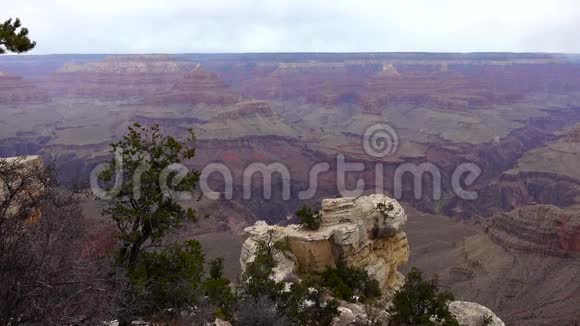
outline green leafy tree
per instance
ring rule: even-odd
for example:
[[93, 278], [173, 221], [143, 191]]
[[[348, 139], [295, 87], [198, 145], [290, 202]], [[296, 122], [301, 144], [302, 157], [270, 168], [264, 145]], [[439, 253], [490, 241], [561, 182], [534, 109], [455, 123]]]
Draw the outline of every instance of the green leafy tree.
[[11, 19], [6, 20], [4, 23], [0, 24], [0, 54], [3, 54], [7, 52], [20, 53], [26, 52], [32, 49], [36, 46], [36, 42], [30, 40], [28, 36], [28, 29], [20, 26], [22, 25], [20, 21], [17, 17], [14, 21]]
[[[145, 245], [159, 246], [165, 234], [176, 229], [187, 219], [196, 220], [195, 212], [191, 209], [185, 210], [178, 204], [176, 191], [192, 191], [197, 185], [199, 178], [199, 171], [189, 170], [179, 177], [174, 168], [177, 164], [195, 157], [195, 136], [191, 128], [186, 139], [178, 139], [162, 134], [158, 125], [147, 128], [136, 123], [128, 128], [128, 133], [119, 141], [111, 145], [111, 153], [117, 153], [121, 160], [113, 159], [110, 164], [100, 175], [102, 180], [110, 185], [115, 182], [116, 186], [109, 191], [110, 198], [103, 213], [110, 216], [118, 227], [119, 237], [122, 242], [119, 254], [119, 262], [130, 270], [134, 269]], [[173, 189], [163, 187], [169, 184], [173, 185]]]
[[217, 317], [230, 321], [233, 316], [233, 307], [237, 299], [232, 289], [230, 281], [223, 277], [223, 258], [219, 257], [210, 262], [209, 278], [204, 283], [203, 287], [210, 304], [217, 307], [216, 316]]
[[331, 325], [334, 319], [340, 315], [338, 308], [339, 304], [336, 300], [327, 298], [327, 291], [316, 278], [307, 277], [300, 282], [292, 284], [289, 292], [282, 292], [279, 300], [281, 308], [294, 325], [315, 326], [327, 326]]
[[257, 244], [257, 248], [254, 260], [246, 265], [246, 269], [242, 276], [243, 283], [241, 289], [242, 294], [257, 299], [264, 296], [272, 300], [276, 299], [284, 288], [284, 284], [281, 282], [277, 282], [270, 278], [273, 269], [276, 265], [275, 261], [272, 255], [272, 251], [274, 245], [273, 241], [259, 241]]
[[233, 315], [232, 307], [236, 302], [236, 297], [232, 289], [231, 284], [229, 280], [225, 278], [212, 279], [206, 280], [203, 287], [210, 304], [218, 308], [217, 309], [215, 315], [219, 318], [227, 320], [231, 319]]
[[300, 210], [295, 213], [300, 218], [300, 224], [304, 226], [310, 230], [318, 230], [321, 225], [322, 219], [319, 212], [313, 210], [307, 206], [303, 206]]
[[222, 257], [218, 257], [209, 262], [209, 274], [211, 279], [217, 279], [222, 278], [223, 274], [224, 260]]
[[392, 301], [392, 305], [389, 310], [396, 325], [427, 325], [450, 326], [460, 326], [456, 319], [449, 310], [448, 303], [454, 300], [453, 294], [445, 291], [441, 292], [438, 287], [438, 281], [436, 278], [429, 280], [424, 280], [422, 272], [413, 267], [406, 277], [405, 285], [395, 293]]
[[193, 304], [199, 295], [203, 276], [204, 256], [201, 245], [196, 240], [189, 240], [182, 244], [173, 244], [161, 250], [150, 252], [142, 252], [138, 263], [130, 274], [131, 281], [141, 296], [145, 297], [145, 313], [150, 313], [154, 311], [161, 313], [168, 309], [178, 309]]
[[275, 313], [288, 319], [290, 325], [322, 326], [331, 325], [333, 319], [339, 315], [338, 303], [334, 300], [328, 298], [328, 292], [322, 285], [319, 279], [315, 276], [307, 276], [301, 281], [292, 284], [288, 292], [285, 282], [277, 282], [271, 278], [273, 269], [276, 265], [272, 255], [274, 249], [278, 250], [279, 245], [271, 236], [269, 240], [258, 241], [256, 253], [254, 260], [247, 264], [243, 277], [241, 292], [243, 301], [250, 299], [257, 301], [266, 299], [275, 303], [276, 311]]
[[338, 261], [336, 268], [327, 268], [321, 275], [321, 284], [332, 291], [333, 294], [336, 298], [349, 301], [353, 301], [355, 296], [359, 297], [360, 301], [364, 302], [370, 300], [378, 298], [382, 295], [378, 281], [368, 275], [368, 273], [364, 268], [347, 266], [345, 262], [341, 260]]

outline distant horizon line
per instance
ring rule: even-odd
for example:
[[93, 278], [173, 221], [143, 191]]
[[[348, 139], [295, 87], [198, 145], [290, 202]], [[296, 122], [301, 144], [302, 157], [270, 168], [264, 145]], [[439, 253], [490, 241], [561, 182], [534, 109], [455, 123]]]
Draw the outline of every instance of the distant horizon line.
[[580, 52], [535, 52], [525, 51], [521, 52], [509, 51], [470, 51], [462, 52], [416, 51], [354, 51], [350, 52], [342, 51], [300, 51], [292, 52], [288, 51], [276, 52], [265, 51], [259, 52], [227, 52], [222, 52], [81, 52], [59, 53], [7, 53], [0, 55], [0, 57], [33, 56], [55, 56], [78, 55], [269, 55], [276, 54], [285, 55], [316, 54], [325, 55], [332, 54], [330, 55], [369, 54], [412, 54], [435, 55], [471, 55], [482, 54], [495, 55], [499, 54], [520, 55], [575, 55], [580, 55]]

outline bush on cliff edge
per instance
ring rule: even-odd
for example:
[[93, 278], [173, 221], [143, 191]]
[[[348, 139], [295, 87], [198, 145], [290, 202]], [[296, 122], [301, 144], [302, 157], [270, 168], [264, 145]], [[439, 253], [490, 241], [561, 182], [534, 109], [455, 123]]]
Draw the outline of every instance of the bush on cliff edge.
[[300, 224], [306, 228], [314, 231], [319, 229], [321, 225], [322, 219], [319, 212], [313, 210], [307, 206], [303, 206], [300, 210], [295, 213], [300, 218]]
[[445, 291], [441, 292], [438, 287], [438, 281], [436, 277], [430, 280], [424, 280], [422, 273], [417, 268], [413, 267], [411, 271], [407, 274], [405, 284], [395, 294], [392, 301], [392, 305], [388, 310], [393, 317], [394, 325], [427, 325], [450, 326], [459, 326], [459, 323], [449, 310], [448, 304], [455, 299], [450, 292]]

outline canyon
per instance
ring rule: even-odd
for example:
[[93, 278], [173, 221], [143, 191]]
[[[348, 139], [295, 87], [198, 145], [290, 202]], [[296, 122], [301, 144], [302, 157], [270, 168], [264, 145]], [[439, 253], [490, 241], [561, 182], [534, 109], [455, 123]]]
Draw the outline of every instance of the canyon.
[[[580, 154], [580, 56], [553, 54], [520, 54], [498, 53], [455, 54], [402, 53], [296, 54], [219, 54], [0, 56], [0, 156], [41, 155], [45, 162], [54, 162], [61, 184], [68, 186], [86, 182], [92, 168], [110, 158], [109, 144], [123, 135], [130, 123], [159, 124], [164, 132], [179, 136], [191, 128], [197, 133], [197, 156], [188, 166], [201, 170], [210, 163], [224, 164], [232, 174], [233, 197], [184, 203], [212, 216], [198, 225], [188, 225], [180, 237], [198, 237], [209, 251], [219, 255], [218, 245], [227, 243], [232, 278], [240, 271], [237, 262], [244, 228], [259, 220], [282, 226], [295, 222], [294, 212], [305, 203], [320, 209], [321, 199], [343, 197], [337, 185], [338, 154], [347, 162], [363, 164], [364, 170], [347, 173], [345, 189], [354, 189], [363, 180], [362, 195], [380, 191], [394, 197], [396, 170], [403, 164], [433, 164], [441, 172], [441, 199], [437, 200], [431, 195], [438, 186], [428, 174], [421, 177], [423, 195], [416, 199], [412, 174], [403, 177], [401, 197], [396, 199], [405, 207], [409, 220], [405, 227], [411, 249], [408, 266], [416, 265], [430, 274], [437, 274], [460, 300], [479, 302], [495, 311], [509, 325], [542, 325], [549, 322], [573, 326], [580, 318], [573, 303], [580, 301], [580, 290], [573, 281], [578, 274], [580, 187], [577, 159]], [[251, 163], [281, 163], [288, 169], [289, 181], [278, 173], [272, 173], [272, 197], [264, 199], [262, 179], [257, 176], [251, 185], [252, 197], [244, 198], [243, 172]], [[369, 126], [387, 124], [396, 130], [397, 150], [381, 158], [369, 155], [362, 143]], [[457, 166], [471, 162], [481, 168], [481, 175], [471, 184], [462, 184], [464, 188], [477, 193], [477, 200], [464, 200], [454, 192], [451, 178]], [[85, 209], [95, 230], [87, 253], [111, 239], [101, 239], [99, 230], [108, 226], [99, 219], [94, 203], [88, 202]], [[330, 169], [317, 175], [317, 190], [305, 200], [297, 195], [312, 186], [310, 169], [318, 163], [327, 163]], [[217, 172], [207, 180], [212, 192], [225, 193], [224, 180]], [[281, 191], [288, 182], [290, 198], [285, 201]], [[383, 178], [376, 178], [378, 164]]]

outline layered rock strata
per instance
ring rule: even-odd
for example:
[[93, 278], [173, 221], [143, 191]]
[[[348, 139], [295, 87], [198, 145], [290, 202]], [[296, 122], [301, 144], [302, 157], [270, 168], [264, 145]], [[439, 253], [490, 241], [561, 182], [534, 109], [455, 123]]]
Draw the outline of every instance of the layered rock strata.
[[[326, 267], [333, 267], [342, 258], [348, 265], [363, 267], [377, 280], [384, 291], [389, 292], [399, 287], [403, 281], [403, 277], [397, 268], [408, 260], [409, 248], [406, 233], [401, 229], [408, 217], [397, 201], [381, 194], [375, 194], [366, 197], [327, 199], [323, 200], [321, 214], [322, 224], [319, 230], [311, 231], [297, 225], [284, 226], [268, 225], [264, 222], [259, 222], [243, 231], [246, 237], [240, 258], [242, 269], [254, 259], [257, 244], [259, 240], [282, 241], [289, 250], [282, 252], [275, 252], [274, 257], [278, 264], [274, 272], [274, 279], [283, 280], [293, 273], [298, 274], [323, 271]], [[377, 204], [384, 204], [391, 209], [385, 215], [377, 208]]]
[[107, 57], [101, 61], [82, 63], [67, 63], [49, 77], [47, 85], [55, 95], [109, 99], [125, 99], [133, 97], [144, 97], [170, 89], [176, 82], [182, 78], [190, 66], [176, 60], [170, 56], [158, 55], [116, 55]]
[[29, 82], [24, 80], [22, 77], [13, 75], [0, 71], [0, 105], [5, 104], [13, 105], [20, 104], [43, 104], [49, 102], [50, 100], [48, 93], [44, 90]]
[[188, 104], [193, 105], [202, 103], [210, 105], [231, 105], [237, 103], [240, 99], [240, 95], [234, 91], [227, 85], [214, 73], [207, 71], [198, 64], [193, 70], [177, 81], [170, 90], [158, 94], [151, 100], [157, 104]]
[[566, 210], [550, 205], [529, 205], [514, 210], [508, 213], [502, 213], [493, 217], [492, 222], [487, 231], [491, 239], [504, 247], [523, 252], [541, 255], [564, 256], [576, 255], [580, 256], [580, 213], [575, 210]]

